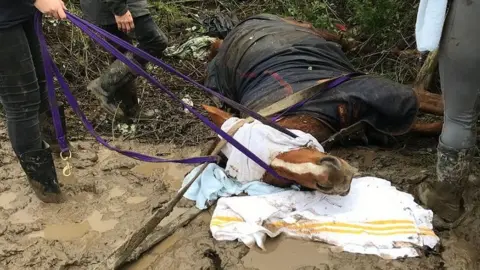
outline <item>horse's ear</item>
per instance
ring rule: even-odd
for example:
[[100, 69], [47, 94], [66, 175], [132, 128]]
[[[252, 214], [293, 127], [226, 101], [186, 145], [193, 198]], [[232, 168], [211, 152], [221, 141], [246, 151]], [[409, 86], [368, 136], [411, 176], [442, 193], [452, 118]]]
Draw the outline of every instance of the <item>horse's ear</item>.
[[216, 126], [221, 127], [225, 121], [232, 117], [232, 115], [216, 107], [206, 105], [202, 104], [202, 106], [207, 112], [209, 116], [213, 122]]

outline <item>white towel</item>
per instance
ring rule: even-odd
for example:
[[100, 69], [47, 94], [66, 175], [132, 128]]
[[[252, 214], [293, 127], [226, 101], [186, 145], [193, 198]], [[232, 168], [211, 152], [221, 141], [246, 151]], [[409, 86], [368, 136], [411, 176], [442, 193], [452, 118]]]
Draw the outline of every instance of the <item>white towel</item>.
[[429, 51], [433, 51], [439, 47], [439, 45], [446, 16], [447, 0], [421, 0], [419, 6], [417, 15], [416, 28], [415, 30], [417, 47], [420, 52]]
[[[270, 165], [272, 160], [278, 155], [282, 153], [308, 146], [317, 148], [319, 151], [324, 152], [324, 148], [320, 144], [312, 135], [298, 130], [289, 130], [299, 137], [293, 138], [267, 125], [256, 120], [251, 123], [244, 124], [233, 136], [238, 142], [248, 149], [268, 165]], [[226, 166], [225, 171], [229, 177], [234, 178], [242, 184], [261, 179], [266, 171], [247, 156], [230, 144], [228, 144], [221, 150], [228, 159]], [[241, 119], [234, 117], [227, 120], [221, 127], [222, 130], [227, 131], [231, 129]]]
[[373, 254], [386, 258], [393, 259], [403, 257], [415, 257], [420, 255], [414, 247], [428, 246], [432, 248], [438, 243], [439, 239], [432, 230], [432, 211], [427, 210], [416, 204], [410, 194], [399, 191], [386, 180], [373, 177], [362, 177], [353, 180], [350, 194], [344, 197], [323, 194], [319, 192], [286, 191], [268, 195], [241, 197], [220, 198], [214, 211], [210, 226], [213, 237], [218, 241], [228, 240], [232, 241], [238, 239], [251, 248], [256, 244], [263, 249], [266, 236], [273, 237], [283, 233], [293, 237], [325, 242], [339, 247], [348, 252], [366, 254]]

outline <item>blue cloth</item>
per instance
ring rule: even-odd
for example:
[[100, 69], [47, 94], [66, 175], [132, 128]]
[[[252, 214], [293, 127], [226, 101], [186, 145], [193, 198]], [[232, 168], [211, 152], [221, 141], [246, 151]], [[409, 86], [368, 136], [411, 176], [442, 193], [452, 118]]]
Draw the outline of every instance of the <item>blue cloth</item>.
[[[215, 201], [221, 197], [228, 197], [239, 194], [243, 192], [251, 196], [269, 194], [281, 192], [287, 190], [287, 189], [275, 187], [260, 181], [255, 181], [244, 184], [240, 183], [234, 179], [229, 177], [225, 174], [224, 169], [214, 163], [210, 163], [187, 191], [184, 195], [184, 197], [190, 200], [196, 201], [196, 207], [200, 209], [207, 209], [207, 202]], [[189, 183], [199, 170], [201, 165], [192, 170], [185, 178], [183, 182], [182, 187]], [[294, 185], [291, 187], [297, 189]]]

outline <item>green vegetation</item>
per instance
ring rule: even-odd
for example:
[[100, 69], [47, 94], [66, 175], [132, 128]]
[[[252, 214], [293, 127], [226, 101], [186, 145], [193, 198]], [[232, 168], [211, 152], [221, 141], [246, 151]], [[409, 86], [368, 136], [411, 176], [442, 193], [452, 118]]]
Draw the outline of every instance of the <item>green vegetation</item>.
[[[418, 69], [416, 62], [414, 29], [418, 0], [233, 0], [148, 0], [153, 17], [169, 38], [171, 45], [181, 44], [193, 35], [201, 35], [202, 28], [199, 22], [207, 15], [220, 11], [235, 14], [240, 20], [255, 14], [267, 12], [311, 23], [318, 28], [323, 28], [356, 42], [357, 46], [352, 50], [347, 52], [349, 58], [358, 69], [365, 72], [381, 74], [403, 83], [412, 83], [417, 75]], [[52, 20], [45, 20], [44, 29], [50, 49], [55, 61], [63, 73], [85, 113], [102, 136], [111, 136], [115, 131], [115, 123], [98, 108], [98, 103], [86, 89], [87, 83], [97, 77], [109, 63], [110, 55], [91, 42], [78, 28], [72, 26], [67, 22], [58, 23]], [[155, 111], [158, 119], [135, 121], [137, 133], [127, 138], [133, 138], [148, 142], [172, 142], [184, 145], [199, 144], [209, 136], [209, 130], [191, 115], [184, 114], [181, 107], [140, 79], [139, 92], [142, 110]], [[181, 97], [189, 95], [197, 108], [200, 104], [212, 102], [201, 91], [158, 68], [153, 70], [153, 74], [170, 89]], [[200, 82], [204, 80], [205, 67], [203, 62], [192, 59], [181, 60], [165, 58], [164, 61]], [[72, 111], [69, 115], [68, 125], [73, 131], [69, 134], [78, 134], [78, 138], [82, 138], [86, 132]], [[68, 11], [81, 16], [79, 0], [66, 1]], [[60, 93], [59, 100], [65, 100]]]

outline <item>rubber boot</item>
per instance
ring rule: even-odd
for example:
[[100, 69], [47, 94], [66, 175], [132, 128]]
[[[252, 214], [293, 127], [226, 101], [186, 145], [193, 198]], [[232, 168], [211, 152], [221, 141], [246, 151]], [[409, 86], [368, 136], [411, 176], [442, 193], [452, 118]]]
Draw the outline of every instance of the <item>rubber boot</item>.
[[[55, 128], [54, 128], [52, 115], [50, 109], [44, 113], [40, 114], [39, 118], [40, 123], [41, 131], [43, 139], [50, 147], [53, 153], [59, 154], [61, 150], [58, 142], [56, 137]], [[58, 107], [59, 109], [60, 119], [62, 127], [66, 138], [67, 136], [67, 130], [65, 116], [64, 105], [60, 103]]]
[[417, 199], [423, 204], [430, 209], [446, 224], [455, 222], [465, 212], [463, 196], [464, 188], [469, 176], [472, 157], [475, 149], [466, 149], [459, 151], [449, 148], [439, 143], [437, 150], [437, 159], [436, 170], [437, 176], [435, 181], [427, 181], [420, 184], [415, 191]]
[[[100, 100], [102, 108], [112, 115], [119, 117], [125, 117], [125, 114], [122, 109], [118, 108], [117, 110], [115, 99], [117, 91], [136, 78], [136, 74], [132, 73], [129, 67], [119, 60], [117, 59], [112, 63], [102, 75], [91, 82], [87, 85], [87, 89], [90, 91]], [[134, 61], [133, 56], [130, 52], [126, 53], [126, 57], [130, 60]]]
[[19, 156], [20, 163], [27, 177], [29, 183], [38, 198], [45, 203], [59, 203], [65, 200], [60, 189], [55, 168], [53, 159], [49, 145], [44, 142], [43, 145], [43, 149], [27, 152]]
[[121, 101], [120, 107], [122, 111], [126, 118], [133, 118], [137, 117], [137, 114], [139, 110], [139, 106], [138, 102], [136, 81], [135, 79], [128, 82], [122, 87], [116, 91], [115, 98], [116, 100]]
[[117, 91], [117, 100], [121, 100], [122, 103], [120, 107], [121, 107], [126, 117], [131, 120], [138, 118], [143, 119], [148, 119], [153, 116], [147, 114], [143, 111], [142, 111], [138, 102], [137, 89], [137, 85], [135, 79], [125, 85]]

